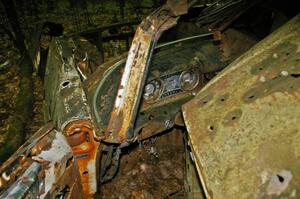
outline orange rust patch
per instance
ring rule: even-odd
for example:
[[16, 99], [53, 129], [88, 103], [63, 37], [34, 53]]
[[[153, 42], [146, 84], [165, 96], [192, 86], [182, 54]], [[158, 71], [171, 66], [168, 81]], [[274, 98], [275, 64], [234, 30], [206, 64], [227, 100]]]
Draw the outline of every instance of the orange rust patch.
[[64, 134], [65, 134], [68, 142], [71, 146], [74, 154], [76, 158], [78, 164], [80, 176], [85, 198], [93, 197], [94, 193], [92, 193], [91, 186], [91, 179], [97, 177], [91, 175], [96, 175], [94, 171], [90, 172], [88, 167], [89, 163], [96, 160], [98, 145], [99, 147], [99, 143], [94, 140], [93, 133], [93, 128], [91, 122], [88, 120], [78, 120], [72, 122], [68, 124], [64, 130]]

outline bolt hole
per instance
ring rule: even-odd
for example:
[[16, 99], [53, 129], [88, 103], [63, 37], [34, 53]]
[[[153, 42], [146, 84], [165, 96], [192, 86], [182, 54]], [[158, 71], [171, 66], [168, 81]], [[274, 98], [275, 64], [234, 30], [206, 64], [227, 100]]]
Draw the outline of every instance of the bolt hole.
[[87, 175], [88, 173], [88, 171], [84, 171], [83, 174], [83, 175]]
[[144, 114], [144, 112], [140, 112], [140, 115], [143, 116]]
[[276, 175], [279, 181], [279, 182], [283, 183], [284, 181], [284, 177], [282, 177], [282, 176], [278, 174]]
[[287, 56], [290, 54], [287, 52], [286, 55]]
[[207, 102], [208, 101], [203, 101], [203, 104], [206, 104]]
[[62, 86], [65, 87], [69, 85], [71, 83], [68, 81], [66, 81], [62, 83]]
[[85, 136], [86, 138], [86, 142], [90, 142], [89, 133], [87, 131]]
[[154, 116], [153, 115], [149, 115], [148, 120], [153, 120], [154, 118]]
[[226, 100], [223, 98], [221, 98], [222, 103], [224, 101]]
[[290, 75], [294, 78], [299, 78], [300, 76], [300, 74], [292, 74]]
[[64, 62], [68, 62], [68, 59], [65, 57], [63, 57]]
[[215, 130], [213, 129], [215, 128], [211, 125], [207, 127], [209, 128], [208, 129], [211, 131]]
[[251, 99], [254, 98], [254, 95], [252, 95], [247, 98]]
[[261, 66], [259, 69], [260, 71], [264, 69], [262, 68]]
[[164, 111], [164, 114], [167, 115], [167, 111]]
[[235, 120], [237, 118], [234, 116], [233, 115], [232, 120]]

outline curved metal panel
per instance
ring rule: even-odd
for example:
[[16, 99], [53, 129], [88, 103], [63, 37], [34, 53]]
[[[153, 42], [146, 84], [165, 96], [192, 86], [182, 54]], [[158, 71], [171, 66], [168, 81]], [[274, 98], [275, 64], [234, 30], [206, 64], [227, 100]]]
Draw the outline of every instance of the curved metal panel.
[[195, 98], [183, 106], [183, 113], [195, 159], [198, 172], [208, 198], [299, 198], [300, 186], [300, 90], [300, 14], [251, 49], [231, 64], [222, 72], [212, 80], [199, 92]]

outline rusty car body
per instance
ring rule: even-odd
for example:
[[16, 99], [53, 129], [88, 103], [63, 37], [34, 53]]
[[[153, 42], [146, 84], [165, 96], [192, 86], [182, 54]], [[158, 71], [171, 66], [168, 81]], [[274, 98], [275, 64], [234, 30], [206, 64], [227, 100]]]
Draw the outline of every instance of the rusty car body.
[[298, 198], [300, 179], [299, 165], [300, 147], [299, 141], [300, 131], [300, 95], [300, 14], [260, 42], [248, 35], [227, 26], [240, 15], [245, 6], [243, 1], [221, 1], [208, 7], [208, 11], [219, 6], [229, 7], [228, 17], [210, 24], [202, 14], [199, 18], [207, 32], [156, 45], [162, 33], [176, 24], [180, 16], [186, 13], [195, 2], [169, 0], [166, 4], [144, 20], [137, 29], [129, 53], [103, 64], [92, 74], [86, 78], [84, 68], [90, 63], [86, 59], [76, 63], [74, 55], [76, 47], [72, 41], [62, 37], [53, 39], [49, 49], [45, 79], [44, 115], [47, 123], [8, 160], [1, 166], [0, 179], [1, 198], [98, 198], [101, 184], [113, 178], [119, 166], [122, 150], [133, 143], [153, 137], [166, 130], [180, 127], [186, 135], [186, 166], [187, 198]]

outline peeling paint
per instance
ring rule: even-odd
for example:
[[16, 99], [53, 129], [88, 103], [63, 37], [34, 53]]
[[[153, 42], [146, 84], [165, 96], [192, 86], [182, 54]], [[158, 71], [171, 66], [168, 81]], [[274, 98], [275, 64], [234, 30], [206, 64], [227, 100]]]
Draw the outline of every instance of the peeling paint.
[[[183, 106], [183, 115], [188, 132], [192, 149], [194, 153], [197, 170], [204, 188], [207, 198], [251, 198], [266, 198], [279, 196], [286, 197], [298, 192], [300, 181], [299, 177], [300, 135], [300, 112], [299, 108], [300, 90], [300, 64], [299, 60], [300, 30], [300, 14], [263, 40], [229, 65], [213, 79], [190, 101]], [[227, 98], [222, 97], [227, 95]]]
[[[293, 177], [293, 176], [291, 172], [286, 170], [283, 170], [278, 173], [273, 175], [272, 175], [269, 183], [267, 189], [267, 195], [276, 195], [278, 196], [287, 189], [288, 186]], [[291, 193], [292, 195], [294, 194], [292, 193]]]
[[[118, 90], [113, 109], [110, 116], [107, 132], [111, 134], [107, 139], [108, 142], [119, 143], [125, 142], [127, 137], [134, 132], [133, 127], [141, 98], [151, 58], [157, 41], [164, 31], [176, 25], [179, 15], [187, 12], [187, 1], [167, 1], [167, 4], [158, 9], [145, 19], [142, 22], [138, 27], [134, 36], [125, 67]], [[174, 13], [178, 13], [175, 16]]]
[[[68, 144], [64, 136], [60, 132], [56, 131], [55, 130], [56, 133], [50, 149], [46, 151], [42, 151], [38, 156], [38, 157], [44, 159], [42, 160], [48, 161], [50, 165], [49, 166], [50, 169], [46, 171], [45, 176], [45, 194], [52, 188], [53, 184], [57, 181], [56, 176], [55, 166], [53, 166], [57, 163], [60, 163], [63, 158], [67, 154], [71, 153], [71, 148]], [[44, 195], [40, 196], [42, 197], [42, 198], [46, 196]]]

